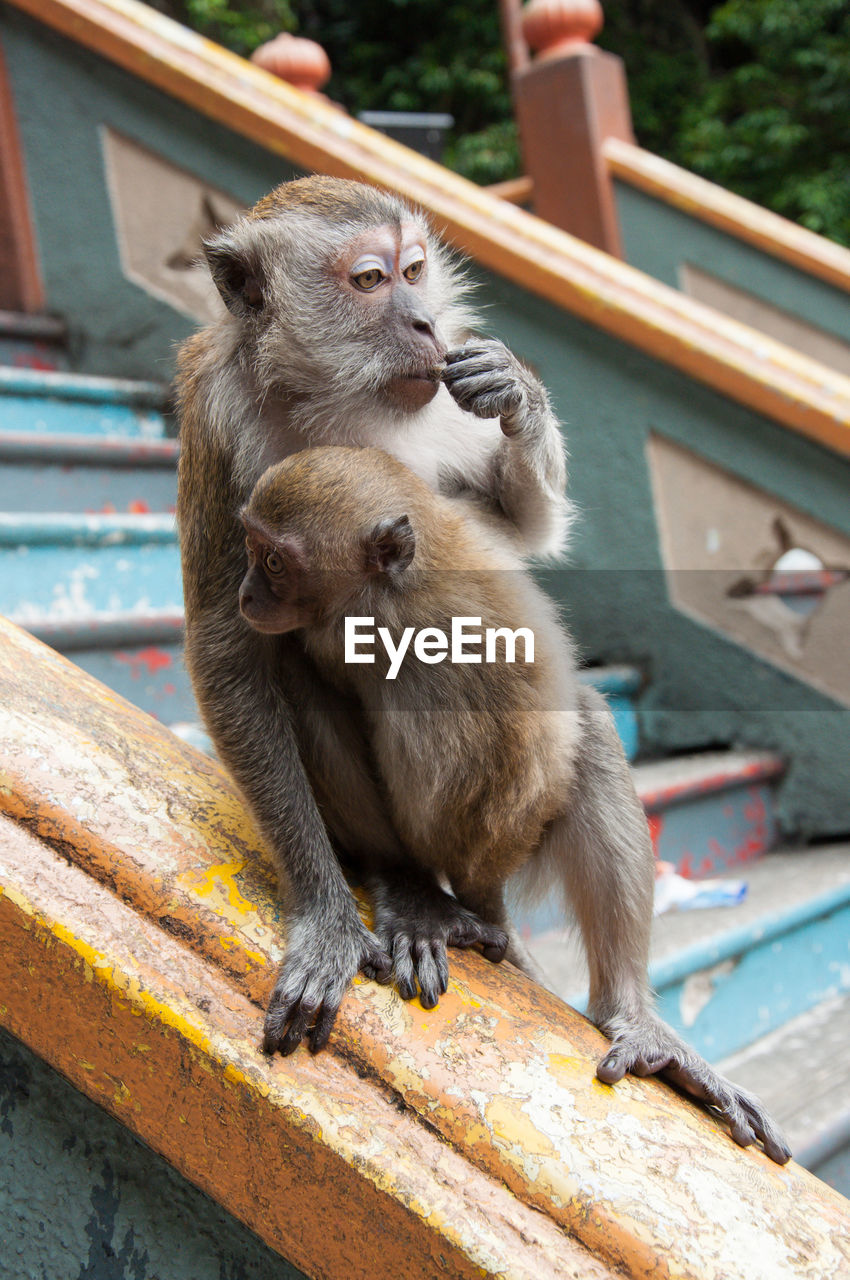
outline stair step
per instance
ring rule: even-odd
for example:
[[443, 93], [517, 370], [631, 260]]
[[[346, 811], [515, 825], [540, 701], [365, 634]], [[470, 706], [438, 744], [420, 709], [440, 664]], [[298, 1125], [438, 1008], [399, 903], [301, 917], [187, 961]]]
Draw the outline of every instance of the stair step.
[[0, 612], [30, 630], [37, 623], [83, 622], [94, 614], [97, 620], [115, 619], [119, 614], [182, 613], [182, 587], [174, 517], [167, 515], [38, 515], [1, 513], [0, 518]]
[[0, 368], [0, 432], [72, 435], [77, 437], [94, 434], [111, 437], [155, 439], [165, 436], [166, 426], [163, 414], [167, 401], [167, 389], [158, 383], [86, 376], [64, 372], [45, 372], [28, 369]]
[[165, 611], [113, 616], [94, 615], [72, 622], [33, 622], [27, 629], [121, 696], [169, 726], [199, 724], [199, 717], [183, 655], [183, 611]]
[[176, 465], [179, 452], [178, 441], [170, 439], [113, 438], [94, 435], [78, 436], [0, 431], [0, 510], [7, 512], [117, 512], [137, 513], [174, 511], [176, 500]]
[[593, 686], [606, 697], [628, 759], [633, 760], [638, 751], [638, 723], [635, 702], [643, 682], [642, 674], [635, 667], [620, 665], [583, 668], [579, 673], [581, 682]]
[[[822, 1002], [850, 989], [850, 845], [843, 844], [815, 849], [771, 854], [745, 868], [748, 891], [745, 901], [734, 907], [669, 912], [655, 919], [650, 975], [663, 1017], [711, 1061], [727, 1057]], [[552, 989], [575, 1006], [584, 1008], [587, 974], [579, 941], [574, 931], [559, 928], [528, 939], [528, 946], [551, 979]]]
[[64, 348], [67, 336], [65, 325], [60, 319], [49, 316], [0, 311], [0, 364], [44, 371], [52, 371], [66, 368], [67, 356]]
[[[699, 879], [740, 874], [741, 864], [750, 864], [776, 845], [777, 831], [774, 804], [774, 785], [784, 769], [782, 760], [771, 752], [713, 751], [631, 766], [637, 792], [647, 813], [655, 854], [660, 860], [672, 863], [681, 875]], [[563, 913], [556, 896], [533, 907], [517, 904], [513, 917], [525, 938], [531, 938], [557, 928]]]
[[850, 1001], [850, 992], [822, 1002], [718, 1065], [725, 1075], [760, 1097], [783, 1128], [796, 1160], [846, 1196], [850, 1196]]
[[634, 770], [637, 789], [649, 817], [654, 849], [659, 859], [673, 863], [681, 874], [694, 879], [722, 875], [764, 854], [776, 844], [777, 828], [773, 801], [775, 784], [784, 770], [783, 761], [773, 753], [749, 751], [715, 751], [638, 764]]

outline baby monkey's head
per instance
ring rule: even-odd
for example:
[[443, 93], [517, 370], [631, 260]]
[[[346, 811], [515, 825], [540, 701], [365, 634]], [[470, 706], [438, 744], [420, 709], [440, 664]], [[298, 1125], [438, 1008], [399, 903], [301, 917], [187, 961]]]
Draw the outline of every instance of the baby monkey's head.
[[394, 458], [380, 450], [322, 446], [293, 454], [263, 473], [239, 516], [245, 528], [249, 567], [239, 590], [239, 606], [244, 619], [257, 630], [270, 635], [327, 624], [346, 613], [365, 589], [379, 581], [396, 583], [415, 557], [416, 539], [409, 512], [431, 496], [427, 486]]

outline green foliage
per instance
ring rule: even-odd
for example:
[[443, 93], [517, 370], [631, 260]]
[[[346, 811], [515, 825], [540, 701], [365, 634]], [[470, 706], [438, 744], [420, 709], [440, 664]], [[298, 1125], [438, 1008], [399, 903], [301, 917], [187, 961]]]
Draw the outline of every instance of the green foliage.
[[850, 114], [850, 13], [845, 0], [730, 0], [713, 11], [707, 32], [717, 68], [702, 93], [687, 107], [676, 144], [679, 159], [687, 166], [816, 231], [850, 245], [850, 158], [847, 143]]
[[[710, 0], [603, 0], [606, 21], [599, 43], [625, 59], [636, 135], [643, 146], [839, 241], [850, 244], [850, 161], [846, 139], [850, 110], [850, 7], [845, 0], [728, 0], [720, 6]], [[467, 0], [463, 5], [439, 0], [237, 0], [154, 0], [155, 6], [243, 55], [284, 29], [319, 40], [329, 55], [334, 73], [326, 92], [354, 114], [371, 109], [451, 113], [457, 122], [446, 142], [445, 163], [475, 181], [488, 184], [518, 175], [521, 167], [496, 0]]]
[[647, 149], [671, 159], [680, 120], [708, 75], [708, 58], [703, 29], [710, 5], [694, 0], [603, 0], [605, 23], [597, 44], [623, 58], [626, 66], [634, 127], [639, 143]]
[[295, 27], [295, 19], [289, 0], [255, 0], [247, 5], [229, 0], [149, 0], [153, 7], [209, 38], [243, 56], [249, 56], [254, 49], [282, 31], [292, 31]]
[[354, 5], [348, 0], [293, 0], [299, 33], [318, 40], [326, 50], [335, 71], [327, 92], [354, 114], [364, 110], [448, 112], [455, 118], [455, 129], [447, 140], [445, 161], [469, 178], [482, 183], [499, 181], [519, 173], [519, 160], [496, 0], [467, 0], [463, 5], [437, 0], [362, 0]]

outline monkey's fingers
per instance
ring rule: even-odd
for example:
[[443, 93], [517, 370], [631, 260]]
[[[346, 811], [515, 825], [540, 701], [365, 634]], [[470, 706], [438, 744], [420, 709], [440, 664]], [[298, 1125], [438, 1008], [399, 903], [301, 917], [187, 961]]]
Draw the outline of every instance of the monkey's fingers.
[[728, 1123], [731, 1137], [739, 1146], [748, 1146], [760, 1140], [767, 1156], [779, 1165], [790, 1160], [791, 1152], [781, 1131], [771, 1118], [757, 1097], [741, 1089], [717, 1073], [697, 1055], [689, 1055], [684, 1062], [665, 1068], [661, 1073], [664, 1077], [693, 1096], [700, 1098]]
[[499, 963], [504, 957], [509, 944], [509, 937], [506, 931], [499, 926], [486, 923], [470, 913], [469, 918], [462, 921], [451, 932], [447, 940], [448, 945], [464, 948], [480, 946], [482, 955], [491, 963]]
[[286, 1031], [280, 1041], [279, 1050], [285, 1056], [292, 1054], [301, 1042], [317, 1014], [317, 1005], [315, 1001], [307, 1000], [302, 1000], [294, 1011]]
[[333, 1005], [325, 1003], [319, 1013], [309, 1037], [309, 1046], [311, 1053], [315, 1054], [327, 1045], [339, 1008], [339, 1004]]
[[597, 1078], [607, 1084], [614, 1084], [621, 1080], [629, 1070], [630, 1062], [630, 1056], [624, 1046], [615, 1046], [597, 1065], [596, 1072]]
[[418, 991], [412, 951], [413, 940], [409, 934], [399, 930], [393, 940], [393, 969], [396, 986], [402, 998], [406, 1000], [414, 999]]
[[379, 943], [367, 948], [361, 960], [360, 969], [364, 976], [385, 985], [389, 983], [392, 977], [393, 965], [393, 959], [384, 946]]
[[420, 988], [420, 1001], [424, 1008], [429, 1009], [436, 1007], [440, 997], [447, 990], [449, 973], [445, 947], [441, 940], [437, 941], [430, 939], [418, 938], [414, 943], [413, 951], [417, 976]]

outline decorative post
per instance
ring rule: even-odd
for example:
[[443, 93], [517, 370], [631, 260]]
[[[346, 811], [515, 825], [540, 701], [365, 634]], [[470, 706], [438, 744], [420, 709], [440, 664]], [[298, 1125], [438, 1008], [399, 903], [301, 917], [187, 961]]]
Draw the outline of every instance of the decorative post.
[[0, 310], [34, 313], [44, 309], [45, 300], [31, 215], [25, 168], [25, 160], [18, 132], [14, 100], [3, 54], [0, 49]]
[[331, 65], [327, 54], [319, 44], [311, 40], [286, 33], [282, 33], [260, 46], [251, 55], [250, 61], [303, 91], [317, 93], [326, 84], [331, 74]]
[[529, 0], [522, 12], [522, 35], [537, 55], [529, 65], [513, 74], [513, 92], [525, 168], [534, 185], [533, 211], [555, 225], [616, 256], [623, 256], [611, 178], [601, 148], [607, 136], [634, 142], [624, 64], [621, 59], [590, 44], [603, 25], [603, 12], [598, 0]]

